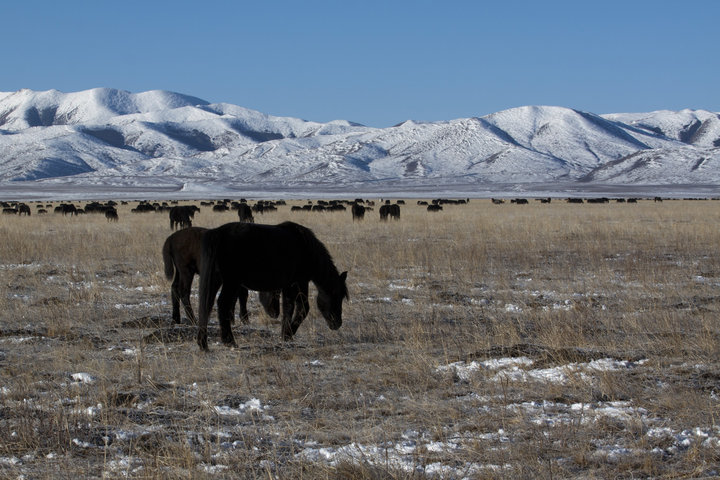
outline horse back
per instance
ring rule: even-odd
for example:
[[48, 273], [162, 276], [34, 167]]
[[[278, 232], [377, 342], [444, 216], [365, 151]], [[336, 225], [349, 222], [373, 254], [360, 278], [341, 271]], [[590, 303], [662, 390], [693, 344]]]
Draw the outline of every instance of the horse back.
[[200, 272], [201, 260], [201, 252], [202, 238], [207, 229], [200, 227], [190, 227], [176, 232], [172, 234], [167, 238], [163, 248], [163, 257], [165, 261], [165, 266], [166, 276], [168, 276], [169, 267], [168, 262], [170, 261], [176, 270], [183, 272], [185, 274], [193, 275]]
[[278, 225], [264, 225], [233, 222], [207, 232], [203, 241], [203, 258], [212, 258], [215, 265], [215, 270], [220, 273], [223, 283], [230, 282], [239, 284], [251, 290], [267, 291], [280, 289], [296, 282], [308, 282], [310, 277], [308, 254], [306, 250], [306, 243], [302, 235], [302, 227], [291, 222]]

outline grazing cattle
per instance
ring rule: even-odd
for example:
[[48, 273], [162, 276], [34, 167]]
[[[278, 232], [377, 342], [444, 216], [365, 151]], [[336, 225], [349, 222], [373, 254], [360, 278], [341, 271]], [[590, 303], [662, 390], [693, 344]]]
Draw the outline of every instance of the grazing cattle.
[[199, 296], [199, 324], [197, 342], [202, 350], [207, 350], [207, 323], [217, 293], [222, 285], [217, 302], [222, 343], [233, 346], [234, 338], [230, 326], [230, 318], [239, 287], [260, 291], [282, 291], [282, 339], [290, 341], [309, 311], [308, 287], [311, 280], [317, 288], [317, 306], [330, 328], [336, 331], [342, 324], [342, 302], [348, 295], [346, 284], [347, 272], [339, 273], [325, 245], [321, 243], [310, 229], [292, 222], [287, 222], [277, 225], [263, 225], [235, 222], [208, 231], [203, 235]]
[[18, 212], [19, 211], [15, 208], [9, 207], [4, 207], [2, 211], [3, 214], [17, 214]]
[[112, 207], [105, 209], [105, 218], [110, 222], [117, 222], [119, 219], [117, 210], [113, 207]]
[[519, 205], [524, 204], [529, 204], [529, 201], [525, 198], [519, 198], [515, 199], [512, 199], [511, 202]]
[[431, 204], [427, 206], [427, 211], [430, 212], [438, 212], [443, 210], [443, 208], [441, 205], [437, 204]]
[[361, 220], [364, 218], [365, 212], [365, 206], [358, 203], [353, 203], [351, 208], [352, 216], [353, 221], [357, 220]]
[[381, 220], [387, 220], [389, 217], [399, 221], [400, 217], [400, 206], [396, 204], [385, 204], [380, 207], [379, 212]]
[[504, 200], [495, 198], [492, 198], [491, 200], [493, 204], [503, 204], [505, 203]]
[[177, 226], [181, 229], [188, 228], [192, 226], [191, 218], [194, 216], [195, 206], [173, 206], [169, 212], [170, 226], [171, 230], [175, 230]]
[[[202, 236], [207, 229], [199, 227], [190, 227], [178, 231], [170, 235], [166, 240], [162, 249], [165, 276], [168, 280], [172, 280], [171, 291], [172, 315], [174, 323], [179, 324], [181, 320], [180, 315], [180, 305], [181, 301], [188, 320], [193, 324], [197, 323], [190, 301], [191, 286], [195, 275], [200, 273]], [[259, 297], [260, 302], [268, 315], [273, 318], [278, 318], [280, 310], [280, 292], [269, 291], [271, 292], [260, 292]], [[247, 324], [249, 320], [247, 309], [248, 290], [244, 288], [240, 288], [237, 293], [238, 300], [240, 304], [240, 321]], [[231, 323], [234, 319], [234, 310], [231, 315]]]
[[238, 218], [240, 222], [254, 223], [254, 219], [251, 207], [245, 203], [241, 203], [237, 205]]

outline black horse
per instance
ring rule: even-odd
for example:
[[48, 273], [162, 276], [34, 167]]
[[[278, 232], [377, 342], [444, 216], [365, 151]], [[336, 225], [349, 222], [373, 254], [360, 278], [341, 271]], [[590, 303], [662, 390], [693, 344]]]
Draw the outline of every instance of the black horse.
[[355, 220], [361, 220], [364, 218], [366, 207], [357, 203], [353, 203], [351, 209], [352, 215], [352, 219]]
[[17, 208], [18, 208], [18, 214], [21, 215], [25, 214], [25, 215], [29, 216], [31, 215], [31, 211], [30, 207], [26, 204], [22, 203], [20, 203]]
[[73, 215], [78, 215], [78, 211], [76, 206], [73, 204], [66, 204], [64, 203], [54, 208], [54, 212], [57, 213], [62, 213], [63, 215], [64, 216], [68, 214]]
[[331, 330], [339, 329], [342, 323], [342, 302], [348, 295], [346, 284], [347, 271], [339, 274], [327, 249], [308, 228], [289, 221], [278, 225], [263, 225], [237, 222], [227, 224], [206, 232], [202, 240], [202, 253], [199, 294], [199, 325], [197, 341], [201, 349], [207, 350], [207, 325], [216, 294], [222, 285], [217, 303], [222, 342], [227, 345], [234, 345], [234, 338], [230, 326], [231, 313], [239, 287], [261, 291], [282, 291], [282, 339], [290, 341], [309, 311], [308, 288], [310, 280], [318, 287], [317, 305]]
[[[173, 280], [171, 288], [172, 318], [176, 324], [180, 324], [180, 302], [182, 302], [185, 313], [192, 324], [197, 323], [190, 301], [190, 293], [194, 276], [200, 272], [201, 258], [201, 240], [204, 233], [207, 229], [199, 227], [190, 227], [178, 231], [170, 235], [166, 240], [162, 249], [165, 275], [168, 280]], [[267, 314], [273, 318], [278, 318], [280, 310], [280, 293], [275, 291], [259, 292], [259, 300]], [[240, 305], [240, 319], [242, 323], [248, 323], [249, 319], [247, 308], [248, 290], [240, 287], [237, 294]], [[231, 322], [234, 318], [234, 311], [231, 315]]]
[[251, 207], [246, 203], [239, 203], [237, 206], [238, 217], [240, 222], [254, 223], [254, 219]]
[[397, 204], [385, 204], [380, 207], [379, 211], [381, 220], [387, 220], [389, 217], [399, 221], [400, 217], [400, 206]]
[[116, 222], [120, 219], [119, 218], [117, 210], [113, 207], [110, 207], [105, 210], [105, 216], [109, 223], [110, 222]]
[[194, 206], [173, 206], [169, 211], [170, 227], [174, 231], [177, 226], [181, 229], [192, 227], [192, 219], [197, 208]]

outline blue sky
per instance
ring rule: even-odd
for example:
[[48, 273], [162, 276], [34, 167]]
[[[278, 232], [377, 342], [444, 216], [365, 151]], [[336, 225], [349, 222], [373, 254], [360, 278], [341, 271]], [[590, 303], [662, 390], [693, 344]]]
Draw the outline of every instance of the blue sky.
[[522, 105], [558, 105], [602, 114], [690, 108], [720, 111], [720, 0], [674, 1], [657, 0], [553, 1], [457, 1], [453, 0], [377, 1], [204, 1], [8, 0], [0, 11], [4, 44], [0, 69], [0, 91], [57, 89], [68, 93], [101, 86], [137, 92], [156, 89], [169, 90], [216, 102], [228, 102], [274, 115], [296, 117], [323, 122], [341, 118], [380, 128], [407, 120], [436, 121], [483, 115]]

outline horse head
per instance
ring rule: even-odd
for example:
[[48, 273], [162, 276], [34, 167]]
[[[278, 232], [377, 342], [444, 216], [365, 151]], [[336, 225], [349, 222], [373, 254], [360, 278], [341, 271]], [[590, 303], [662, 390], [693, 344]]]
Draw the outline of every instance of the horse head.
[[345, 298], [349, 298], [346, 284], [347, 272], [344, 272], [337, 276], [337, 280], [328, 290], [319, 288], [318, 287], [317, 306], [327, 323], [330, 329], [335, 330], [339, 329], [342, 324], [342, 303]]

